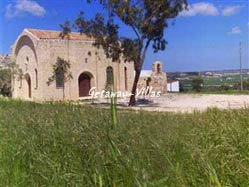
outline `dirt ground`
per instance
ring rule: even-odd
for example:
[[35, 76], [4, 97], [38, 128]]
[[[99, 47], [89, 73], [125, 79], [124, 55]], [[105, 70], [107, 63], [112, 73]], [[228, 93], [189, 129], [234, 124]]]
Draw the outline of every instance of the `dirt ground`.
[[142, 99], [139, 100], [140, 104], [136, 107], [132, 108], [138, 110], [158, 111], [163, 112], [163, 111], [174, 112], [192, 112], [196, 110], [200, 111], [204, 111], [209, 108], [230, 109], [236, 109], [240, 108], [247, 107], [249, 106], [249, 95], [225, 95], [193, 94], [167, 94], [158, 98], [147, 98], [146, 100]]

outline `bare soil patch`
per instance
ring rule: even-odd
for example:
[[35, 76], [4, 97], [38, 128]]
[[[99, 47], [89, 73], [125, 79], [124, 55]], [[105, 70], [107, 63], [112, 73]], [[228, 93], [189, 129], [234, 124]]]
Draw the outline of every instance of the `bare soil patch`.
[[193, 94], [167, 94], [165, 95], [164, 95], [159, 98], [149, 98], [147, 99], [151, 101], [151, 103], [146, 105], [141, 105], [137, 107], [134, 108], [139, 109], [137, 108], [150, 111], [158, 111], [163, 112], [161, 111], [178, 112], [192, 112], [197, 110], [198, 111], [204, 111], [210, 108], [229, 109], [233, 109], [244, 108], [249, 106], [249, 95], [221, 95]]

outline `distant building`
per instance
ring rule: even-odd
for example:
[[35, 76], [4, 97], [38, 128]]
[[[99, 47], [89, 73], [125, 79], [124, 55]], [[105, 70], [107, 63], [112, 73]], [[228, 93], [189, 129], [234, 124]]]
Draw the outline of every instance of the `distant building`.
[[207, 77], [212, 77], [213, 75], [213, 73], [211, 72], [205, 72], [204, 76], [205, 75]]
[[153, 91], [161, 91], [162, 94], [165, 94], [167, 91], [167, 76], [165, 72], [163, 72], [163, 66], [162, 62], [158, 61], [155, 61], [152, 66], [152, 70], [142, 70], [140, 76], [140, 78], [138, 84], [138, 88], [143, 88], [151, 86], [153, 89]]
[[167, 84], [167, 91], [170, 92], [180, 92], [180, 85], [179, 81], [171, 80], [169, 80]]

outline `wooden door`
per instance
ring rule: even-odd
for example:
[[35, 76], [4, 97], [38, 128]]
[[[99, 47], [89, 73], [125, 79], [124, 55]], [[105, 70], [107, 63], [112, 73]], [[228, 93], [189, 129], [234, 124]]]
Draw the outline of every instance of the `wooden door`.
[[78, 82], [79, 86], [79, 97], [84, 97], [89, 96], [89, 92], [91, 88], [91, 77], [85, 73], [84, 73], [80, 75], [79, 78]]

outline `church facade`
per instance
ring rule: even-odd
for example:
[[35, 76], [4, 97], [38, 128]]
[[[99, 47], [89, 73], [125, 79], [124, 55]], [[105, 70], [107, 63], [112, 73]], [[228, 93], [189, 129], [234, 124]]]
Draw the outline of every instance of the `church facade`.
[[[121, 62], [113, 62], [105, 56], [103, 49], [98, 49], [92, 45], [94, 40], [88, 36], [77, 33], [71, 33], [67, 39], [61, 39], [59, 31], [53, 31], [29, 29], [25, 29], [18, 38], [12, 48], [12, 57], [17, 65], [21, 70], [23, 76], [15, 75], [12, 84], [13, 89], [12, 96], [15, 98], [44, 101], [55, 100], [60, 100], [64, 99], [69, 100], [77, 100], [81, 98], [87, 98], [91, 88], [95, 87], [98, 92], [106, 89], [108, 79], [113, 79], [113, 84], [116, 90], [125, 92], [131, 90], [134, 77], [134, 64], [131, 62], [119, 61]], [[71, 66], [69, 70], [72, 74], [72, 78], [62, 84], [64, 85], [59, 84], [56, 80], [48, 84], [49, 77], [53, 76], [53, 66], [59, 58], [69, 61]]]

